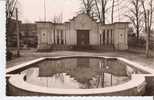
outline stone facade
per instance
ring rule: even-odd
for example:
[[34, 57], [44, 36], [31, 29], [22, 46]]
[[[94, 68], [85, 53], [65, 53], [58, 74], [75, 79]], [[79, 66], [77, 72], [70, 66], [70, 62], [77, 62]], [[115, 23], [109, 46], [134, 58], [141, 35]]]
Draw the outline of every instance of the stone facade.
[[53, 45], [59, 45], [72, 46], [76, 46], [77, 48], [96, 47], [100, 47], [109, 46], [113, 47], [117, 50], [124, 50], [128, 49], [127, 39], [128, 27], [128, 23], [126, 22], [118, 22], [113, 24], [109, 24], [101, 25], [101, 24], [96, 22], [95, 20], [84, 14], [79, 14], [79, 15], [73, 18], [70, 22], [66, 22], [61, 24], [55, 24], [51, 22], [36, 22], [37, 26], [38, 40], [38, 49], [48, 49], [52, 48]]

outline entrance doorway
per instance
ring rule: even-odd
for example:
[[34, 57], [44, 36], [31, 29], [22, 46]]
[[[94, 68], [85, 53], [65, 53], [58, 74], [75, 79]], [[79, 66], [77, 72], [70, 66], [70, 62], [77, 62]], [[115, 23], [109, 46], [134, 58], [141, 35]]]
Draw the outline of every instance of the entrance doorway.
[[89, 46], [89, 30], [77, 30], [77, 47], [83, 49], [87, 49]]

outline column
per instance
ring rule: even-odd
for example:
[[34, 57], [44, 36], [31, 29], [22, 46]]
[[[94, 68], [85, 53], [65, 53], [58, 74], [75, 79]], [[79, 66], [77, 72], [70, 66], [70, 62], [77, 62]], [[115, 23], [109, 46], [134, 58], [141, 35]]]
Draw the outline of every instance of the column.
[[114, 45], [114, 32], [112, 28], [112, 45]]
[[64, 46], [66, 43], [66, 28], [64, 31]]
[[67, 29], [66, 31], [65, 29], [65, 45], [67, 45], [66, 36], [68, 33]]
[[57, 44], [57, 30], [55, 28], [55, 44]]
[[60, 45], [61, 43], [61, 30], [59, 30], [58, 33], [58, 37], [59, 41], [58, 41]]
[[58, 34], [59, 40], [59, 44], [61, 44], [62, 39], [61, 35], [61, 31], [62, 31], [60, 28], [59, 32], [59, 36]]
[[53, 34], [53, 29], [51, 29], [51, 44], [54, 44], [54, 34], [53, 36], [54, 32]]
[[101, 45], [103, 45], [103, 33], [104, 29], [101, 33]]
[[49, 45], [50, 43], [50, 33], [48, 29], [47, 35], [48, 37], [47, 36], [48, 40], [49, 41], [47, 41]]
[[109, 44], [110, 46], [112, 42], [110, 41], [112, 41], [111, 34], [111, 28], [109, 31]]

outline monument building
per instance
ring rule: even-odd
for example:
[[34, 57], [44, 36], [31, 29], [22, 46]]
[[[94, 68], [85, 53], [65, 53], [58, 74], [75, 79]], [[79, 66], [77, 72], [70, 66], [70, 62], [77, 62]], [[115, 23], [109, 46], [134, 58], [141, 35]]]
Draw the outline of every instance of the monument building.
[[109, 47], [113, 48], [117, 50], [127, 50], [128, 48], [127, 38], [128, 28], [128, 22], [116, 22], [112, 24], [107, 24], [103, 25], [85, 14], [79, 14], [68, 22], [63, 23], [59, 24], [54, 23], [50, 22], [36, 22], [37, 27], [38, 39], [38, 50], [45, 49], [54, 49], [60, 47], [62, 47], [66, 49], [76, 48], [79, 49], [89, 49], [93, 48], [94, 49], [98, 49], [102, 48]]

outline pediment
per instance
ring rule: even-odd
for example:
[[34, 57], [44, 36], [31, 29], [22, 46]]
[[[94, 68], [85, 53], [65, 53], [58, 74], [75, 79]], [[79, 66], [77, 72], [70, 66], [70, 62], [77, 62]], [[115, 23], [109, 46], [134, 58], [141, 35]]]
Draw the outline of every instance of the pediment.
[[73, 18], [72, 21], [74, 24], [76, 29], [90, 29], [95, 25], [96, 26], [97, 25], [96, 21], [87, 15], [85, 14], [79, 14], [79, 15]]
[[91, 22], [95, 22], [97, 21], [85, 14], [80, 14], [78, 15], [71, 20], [76, 21], [82, 22], [85, 21]]

